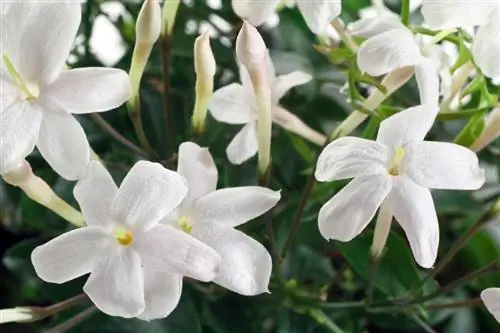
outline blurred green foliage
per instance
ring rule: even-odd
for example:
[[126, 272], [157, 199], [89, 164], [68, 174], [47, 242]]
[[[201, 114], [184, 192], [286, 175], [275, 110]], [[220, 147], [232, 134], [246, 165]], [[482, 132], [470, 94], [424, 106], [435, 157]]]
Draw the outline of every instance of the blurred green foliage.
[[[255, 297], [238, 296], [214, 285], [189, 282], [185, 284], [182, 301], [173, 314], [164, 320], [151, 322], [108, 317], [99, 313], [69, 332], [76, 333], [254, 333], [425, 332], [411, 317], [418, 316], [439, 332], [464, 333], [499, 331], [496, 322], [481, 308], [427, 310], [417, 306], [405, 312], [400, 309], [389, 313], [368, 313], [360, 303], [364, 298], [369, 277], [369, 249], [372, 237], [370, 229], [350, 243], [327, 242], [318, 234], [317, 211], [344, 183], [315, 185], [306, 207], [294, 245], [281, 266], [282, 276], [272, 278], [271, 293]], [[156, 46], [142, 82], [141, 99], [144, 127], [158, 159], [175, 169], [175, 151], [178, 144], [191, 138], [190, 119], [194, 103], [193, 45], [197, 29], [203, 21], [218, 33], [211, 41], [217, 63], [216, 88], [238, 80], [233, 44], [241, 22], [232, 11], [230, 0], [222, 0], [221, 8], [213, 9], [204, 1], [194, 0], [180, 6], [174, 31], [170, 76], [176, 147], [168, 147], [162, 102], [161, 51]], [[46, 209], [29, 200], [18, 190], [0, 182], [0, 245], [4, 262], [0, 270], [0, 308], [22, 305], [48, 305], [80, 293], [84, 278], [62, 285], [47, 284], [38, 279], [31, 265], [30, 252], [36, 246], [70, 228], [68, 224]], [[314, 75], [313, 82], [293, 89], [282, 101], [282, 105], [319, 131], [328, 133], [352, 111], [340, 89], [346, 82], [346, 71], [332, 63], [313, 47], [317, 42], [296, 9], [285, 8], [279, 12], [280, 23], [277, 27], [261, 29], [279, 74], [301, 69]], [[273, 171], [270, 187], [282, 190], [283, 199], [272, 215], [279, 247], [283, 247], [295, 215], [299, 199], [319, 148], [275, 126], [272, 145]], [[480, 155], [489, 172], [484, 191], [475, 196], [465, 192], [433, 191], [441, 228], [440, 254], [446, 253], [453, 241], [468, 228], [500, 190], [498, 166], [500, 159], [493, 148]], [[375, 301], [401, 297], [418, 284], [424, 272], [416, 266], [404, 235], [395, 224], [375, 282]], [[200, 145], [209, 147], [219, 169], [219, 187], [256, 184], [256, 158], [241, 166], [230, 166], [225, 155], [225, 148], [238, 129], [234, 126], [217, 123], [209, 117], [207, 131], [199, 140]], [[426, 286], [425, 290], [434, 290], [498, 258], [500, 249], [493, 222], [489, 229], [485, 229], [469, 242], [453, 263]], [[105, 163], [116, 180], [120, 181], [136, 160], [141, 159], [115, 141], [87, 116], [80, 116], [94, 151]], [[89, 0], [85, 3], [78, 47], [74, 48], [75, 67], [102, 66], [89, 46], [95, 18], [104, 14], [100, 7], [107, 1]], [[141, 3], [125, 2], [125, 13], [112, 21], [122, 34], [127, 52], [115, 66], [128, 71], [134, 40], [134, 22], [129, 17], [136, 18]], [[36, 173], [49, 182], [62, 197], [76, 207], [72, 194], [74, 184], [57, 177], [36, 152], [28, 158]], [[476, 297], [481, 290], [490, 286], [500, 286], [500, 274], [483, 277], [443, 297], [440, 301], [454, 301]], [[0, 327], [0, 332], [39, 332], [69, 318], [83, 309], [78, 307], [55, 317], [29, 325], [13, 324]], [[103, 115], [105, 120], [130, 141], [137, 142], [125, 106]], [[440, 121], [429, 135], [433, 139], [451, 141], [460, 131], [468, 119], [453, 119]], [[385, 104], [402, 108], [419, 104], [414, 82], [409, 82]], [[347, 22], [356, 19], [359, 9], [369, 5], [369, 0], [344, 0], [343, 17]], [[264, 244], [269, 245], [261, 221], [257, 219], [242, 228]], [[371, 121], [366, 130], [361, 127], [355, 135], [375, 136], [378, 121]], [[214, 14], [233, 27], [226, 32], [212, 20]], [[475, 128], [478, 118], [473, 117], [467, 126]], [[399, 1], [390, 1], [391, 8], [399, 10]], [[461, 139], [470, 140], [468, 131]], [[345, 51], [337, 56], [350, 56]], [[347, 302], [343, 308], [337, 302]], [[419, 21], [418, 13], [412, 19]]]

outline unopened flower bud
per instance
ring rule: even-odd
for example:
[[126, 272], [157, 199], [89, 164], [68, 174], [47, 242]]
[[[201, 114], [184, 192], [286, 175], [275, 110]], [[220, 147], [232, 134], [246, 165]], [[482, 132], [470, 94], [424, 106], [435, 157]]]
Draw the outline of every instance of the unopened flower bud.
[[258, 71], [265, 67], [265, 61], [268, 54], [268, 50], [262, 37], [256, 28], [247, 22], [244, 22], [236, 40], [236, 53], [239, 60], [252, 76], [255, 71]]
[[139, 43], [145, 43], [154, 44], [159, 37], [161, 29], [161, 25], [162, 17], [161, 8], [157, 0], [145, 0], [140, 11], [137, 19], [136, 30], [136, 41]]
[[196, 97], [194, 110], [192, 120], [193, 131], [198, 135], [203, 132], [209, 102], [213, 94], [213, 80], [216, 70], [216, 62], [210, 46], [210, 39], [208, 34], [206, 31], [196, 39], [194, 46], [195, 71], [197, 75], [196, 86]]
[[180, 4], [180, 0], [167, 0], [164, 2], [163, 13], [163, 22], [162, 35], [168, 35], [172, 34], [173, 28], [175, 21], [179, 4]]
[[486, 120], [484, 129], [478, 138], [474, 142], [470, 147], [470, 149], [476, 152], [479, 152], [500, 136], [500, 106], [496, 107], [488, 116]]
[[9, 309], [4, 309], [0, 310], [0, 324], [9, 323], [11, 322], [22, 323], [32, 322], [41, 319], [39, 314], [33, 308], [27, 307], [17, 307]]

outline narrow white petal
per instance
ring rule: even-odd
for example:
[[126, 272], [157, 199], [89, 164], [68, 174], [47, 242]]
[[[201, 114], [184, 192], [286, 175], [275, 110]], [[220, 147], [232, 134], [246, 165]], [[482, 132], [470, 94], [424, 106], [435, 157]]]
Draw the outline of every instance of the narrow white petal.
[[258, 149], [258, 138], [256, 122], [252, 121], [244, 126], [236, 135], [227, 147], [226, 152], [228, 158], [231, 163], [237, 165], [241, 164], [246, 161], [252, 157], [257, 153]]
[[20, 44], [23, 49], [19, 56], [19, 69], [25, 79], [35, 82], [42, 83], [51, 83], [62, 69], [72, 47], [80, 24], [81, 16], [81, 4], [78, 2], [69, 3], [51, 2], [40, 2], [33, 6], [33, 11], [30, 18], [21, 36]]
[[265, 22], [271, 16], [275, 9], [279, 1], [280, 0], [268, 0], [264, 1], [246, 0], [232, 0], [232, 7], [235, 13], [241, 18], [247, 21], [254, 26], [258, 26]]
[[422, 141], [432, 126], [437, 115], [438, 107], [426, 106], [420, 105], [422, 106], [413, 107], [400, 112], [384, 120], [380, 125], [376, 141], [389, 147], [391, 153], [395, 149], [402, 146], [411, 141]]
[[325, 204], [320, 208], [318, 219], [320, 233], [326, 239], [333, 239], [345, 242], [350, 241], [362, 232], [371, 220], [379, 207], [391, 189], [392, 183], [387, 173], [377, 175], [358, 177], [353, 180]]
[[484, 184], [485, 178], [484, 170], [480, 169], [478, 159], [475, 153], [469, 149], [462, 146], [451, 143], [437, 142], [412, 142], [405, 147], [406, 153], [403, 167], [405, 171], [415, 182], [424, 187], [438, 189], [448, 189], [471, 190], [478, 189]]
[[111, 225], [111, 205], [118, 189], [112, 177], [101, 163], [92, 160], [89, 165], [84, 176], [76, 185], [73, 193], [80, 206], [87, 225], [105, 227]]
[[359, 67], [361, 71], [373, 76], [379, 76], [403, 67], [412, 66], [419, 64], [423, 58], [420, 52], [419, 46], [416, 42], [412, 33], [406, 29], [396, 29], [382, 33], [371, 38], [362, 44], [359, 50], [357, 61]]
[[335, 140], [326, 146], [319, 156], [315, 172], [315, 179], [321, 182], [330, 181], [377, 174], [382, 172], [386, 169], [385, 165], [388, 158], [388, 153], [387, 149], [383, 144], [373, 141], [355, 137], [344, 137]]
[[182, 205], [191, 205], [192, 202], [198, 198], [210, 192], [215, 191], [217, 183], [218, 175], [217, 169], [214, 161], [208, 149], [206, 148], [202, 148], [196, 144], [191, 142], [184, 142], [179, 147], [177, 172], [186, 179], [188, 188], [188, 193]]
[[250, 102], [250, 98], [242, 85], [236, 83], [232, 83], [215, 91], [213, 96], [208, 105], [208, 109], [210, 113], [217, 121], [232, 124], [245, 124], [255, 120], [257, 116], [255, 111], [252, 109], [252, 105]]
[[485, 75], [491, 78], [496, 78], [500, 77], [500, 7], [492, 12], [486, 20], [486, 24], [479, 27], [472, 46], [472, 51], [474, 60], [477, 65]]
[[349, 33], [353, 36], [358, 36], [366, 38], [370, 38], [385, 32], [395, 29], [400, 29], [404, 30], [408, 29], [401, 23], [400, 17], [396, 15], [389, 11], [388, 13], [384, 13], [378, 16], [365, 18], [349, 24], [348, 29]]
[[219, 271], [214, 280], [214, 282], [229, 290], [243, 295], [250, 296], [267, 292], [272, 268], [272, 261], [270, 255], [263, 245], [246, 235], [242, 232], [229, 227], [206, 223], [197, 225], [193, 228], [193, 236], [212, 248], [221, 256], [222, 260]]
[[310, 74], [300, 71], [295, 71], [288, 74], [279, 76], [276, 78], [272, 92], [272, 96], [274, 104], [278, 104], [278, 102], [288, 91], [294, 87], [310, 82], [314, 78]]
[[90, 276], [83, 288], [84, 291], [89, 297], [98, 309], [109, 315], [127, 318], [132, 318], [137, 316], [144, 311], [145, 307], [144, 290], [144, 277], [141, 259], [138, 253], [130, 248], [119, 248], [99, 258], [93, 268]]
[[394, 177], [392, 190], [388, 196], [387, 201], [394, 216], [403, 229], [409, 242], [416, 261], [419, 265], [425, 268], [429, 268], [433, 267], [437, 256], [439, 240], [439, 228], [437, 216], [431, 194], [429, 190], [415, 183], [410, 179], [401, 175], [400, 177]]
[[140, 253], [146, 267], [155, 271], [170, 272], [188, 276], [201, 281], [210, 281], [216, 276], [221, 260], [220, 256], [211, 248], [184, 232], [167, 225], [157, 225], [146, 233], [138, 235], [138, 239], [133, 242]]
[[166, 318], [176, 307], [180, 299], [182, 291], [182, 275], [165, 272], [154, 271], [144, 267], [144, 274], [145, 300], [145, 310], [137, 318], [148, 321], [150, 320]]
[[422, 12], [426, 24], [432, 29], [444, 29], [456, 27], [469, 27], [483, 24], [485, 19], [491, 11], [496, 6], [496, 1], [490, 1], [486, 0], [482, 1], [472, 0], [467, 1], [445, 0], [423, 0]]
[[263, 214], [275, 206], [281, 198], [280, 192], [257, 186], [245, 186], [222, 189], [212, 192], [202, 197], [195, 202], [193, 208], [201, 224], [208, 223], [216, 223], [220, 225], [234, 227], [247, 222]]
[[419, 90], [420, 100], [420, 105], [426, 105], [437, 108], [439, 103], [440, 86], [439, 83], [439, 70], [437, 65], [434, 61], [430, 59], [424, 58], [421, 63], [415, 66], [415, 75]]
[[[21, 51], [20, 43], [22, 34], [26, 23], [30, 21], [31, 13], [34, 2], [17, 1], [15, 2], [10, 2], [6, 12], [1, 16], [0, 43], [2, 53], [7, 55], [15, 66], [18, 67], [19, 63], [19, 55]], [[4, 66], [4, 62], [0, 60], [0, 68]], [[3, 7], [8, 4], [4, 1], [1, 2]]]
[[328, 28], [331, 21], [336, 17], [340, 15], [341, 11], [341, 0], [296, 0], [297, 5], [305, 20], [309, 28], [313, 33], [318, 34], [325, 34]]
[[33, 151], [38, 137], [42, 120], [42, 113], [38, 106], [25, 101], [17, 100], [4, 108], [4, 104], [0, 110], [0, 174], [7, 173], [19, 165], [23, 160], [27, 156]]
[[48, 110], [44, 107], [43, 111], [44, 113], [37, 145], [38, 149], [44, 158], [57, 173], [68, 180], [75, 180], [81, 177], [85, 171], [90, 159], [90, 149], [85, 132], [79, 122], [71, 115], [59, 110]]
[[480, 296], [485, 305], [488, 310], [495, 318], [499, 323], [500, 321], [500, 288], [489, 288], [483, 291], [482, 291]]
[[42, 245], [35, 248], [31, 255], [31, 259], [34, 267], [37, 274], [42, 280], [53, 283], [63, 283], [72, 280], [90, 272], [96, 259], [101, 255], [103, 249], [111, 240], [103, 229], [94, 227], [85, 227], [73, 230], [63, 234]]
[[116, 108], [121, 105], [129, 99], [131, 95], [131, 89], [127, 73], [121, 70], [108, 68], [83, 68], [62, 72], [56, 80], [46, 88], [43, 93], [56, 101], [62, 109], [71, 113], [80, 114], [107, 111]]
[[117, 221], [139, 229], [147, 229], [158, 223], [161, 219], [169, 214], [180, 204], [187, 194], [187, 185], [185, 179], [177, 173], [167, 169], [158, 163], [154, 163], [145, 161], [139, 161], [131, 169], [123, 181], [112, 203], [111, 210], [112, 217]]

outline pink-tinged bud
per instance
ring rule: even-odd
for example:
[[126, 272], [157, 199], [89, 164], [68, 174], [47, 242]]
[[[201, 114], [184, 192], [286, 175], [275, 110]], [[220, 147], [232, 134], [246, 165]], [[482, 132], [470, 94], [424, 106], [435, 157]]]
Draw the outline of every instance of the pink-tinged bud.
[[236, 53], [239, 60], [252, 76], [253, 72], [261, 70], [265, 66], [265, 62], [268, 51], [264, 41], [262, 37], [255, 27], [245, 21], [236, 39]]
[[154, 44], [159, 37], [161, 29], [162, 19], [162, 15], [161, 8], [157, 0], [145, 0], [139, 13], [136, 26], [136, 41], [139, 43], [147, 43]]

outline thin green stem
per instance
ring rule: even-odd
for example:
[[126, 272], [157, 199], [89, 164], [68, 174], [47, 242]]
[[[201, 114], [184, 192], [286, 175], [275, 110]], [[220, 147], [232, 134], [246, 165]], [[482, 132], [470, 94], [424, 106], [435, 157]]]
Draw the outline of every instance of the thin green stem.
[[370, 258], [369, 271], [369, 275], [367, 292], [367, 296], [365, 302], [365, 304], [366, 308], [370, 308], [372, 306], [373, 300], [373, 295], [374, 291], [376, 274], [378, 269], [381, 258], [382, 257], [377, 257], [371, 256]]
[[482, 300], [478, 296], [478, 298], [469, 299], [467, 300], [454, 302], [435, 304], [431, 304], [425, 307], [428, 310], [451, 309], [458, 308], [464, 308], [474, 307], [482, 304]]
[[408, 316], [414, 320], [425, 332], [430, 333], [437, 333], [433, 328], [426, 323], [415, 314], [409, 314]]
[[135, 101], [131, 103], [127, 103], [127, 107], [129, 112], [129, 115], [134, 127], [139, 142], [144, 150], [149, 154], [152, 150], [151, 146], [144, 130], [141, 114], [140, 94], [136, 94]]
[[72, 318], [44, 332], [45, 333], [63, 333], [75, 327], [84, 321], [97, 312], [97, 308], [94, 306], [92, 306], [78, 314]]
[[401, 21], [405, 26], [409, 26], [410, 10], [410, 0], [404, 0], [402, 1], [401, 14]]

